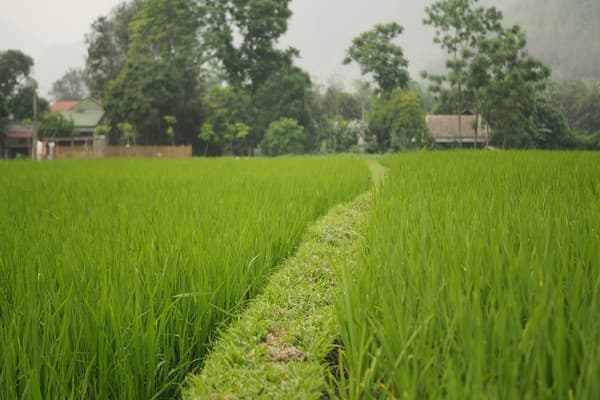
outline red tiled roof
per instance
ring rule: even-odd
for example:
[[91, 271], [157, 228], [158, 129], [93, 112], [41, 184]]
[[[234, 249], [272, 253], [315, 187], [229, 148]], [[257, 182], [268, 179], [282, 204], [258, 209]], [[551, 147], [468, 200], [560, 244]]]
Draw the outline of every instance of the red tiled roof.
[[59, 112], [68, 111], [70, 110], [80, 102], [78, 101], [58, 101], [50, 105], [50, 111], [53, 112]]

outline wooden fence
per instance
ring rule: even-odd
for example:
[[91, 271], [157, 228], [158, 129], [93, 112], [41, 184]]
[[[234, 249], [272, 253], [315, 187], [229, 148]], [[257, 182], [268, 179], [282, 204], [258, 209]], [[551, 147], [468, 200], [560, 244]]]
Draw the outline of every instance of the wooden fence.
[[188, 158], [192, 157], [192, 146], [98, 146], [82, 145], [72, 146], [66, 144], [57, 144], [53, 152], [53, 158], [58, 159], [77, 159], [124, 158]]

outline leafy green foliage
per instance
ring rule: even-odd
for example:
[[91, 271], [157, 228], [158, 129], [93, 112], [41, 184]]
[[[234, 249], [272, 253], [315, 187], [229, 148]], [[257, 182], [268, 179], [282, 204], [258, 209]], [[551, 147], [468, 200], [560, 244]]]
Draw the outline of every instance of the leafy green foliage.
[[190, 138], [189, 128], [195, 127], [197, 122], [194, 111], [197, 106], [197, 81], [199, 65], [198, 60], [200, 49], [197, 35], [199, 30], [201, 11], [196, 2], [189, 0], [150, 0], [144, 2], [130, 25], [130, 42], [125, 65], [116, 79], [108, 84], [104, 106], [111, 121], [129, 121], [140, 134], [140, 141], [146, 143], [159, 143], [165, 140], [164, 133], [167, 128], [163, 115], [174, 115], [178, 122], [171, 142], [180, 137], [189, 142]]
[[355, 93], [346, 92], [342, 85], [332, 80], [324, 90], [318, 87], [313, 91], [313, 113], [314, 123], [317, 130], [317, 136], [314, 142], [309, 141], [308, 148], [323, 153], [359, 151], [357, 147], [358, 138], [364, 135], [366, 124], [362, 123], [363, 112], [365, 116], [375, 101], [375, 95], [367, 82], [356, 82], [356, 89]]
[[74, 126], [73, 120], [64, 116], [62, 113], [54, 112], [56, 113], [48, 113], [43, 116], [39, 124], [39, 132], [41, 136], [45, 138], [62, 137], [76, 136], [77, 132]]
[[540, 99], [536, 103], [536, 109], [533, 118], [534, 131], [532, 134], [533, 147], [541, 149], [562, 149], [575, 147], [574, 141], [564, 116], [560, 111], [545, 101]]
[[208, 0], [206, 4], [206, 19], [208, 27], [204, 37], [209, 47], [222, 64], [227, 76], [228, 84], [240, 92], [244, 91], [248, 94], [251, 106], [248, 122], [250, 129], [247, 140], [249, 154], [263, 139], [266, 130], [270, 123], [280, 118], [294, 118], [305, 128], [308, 137], [315, 136], [312, 125], [310, 91], [310, 80], [307, 74], [293, 66], [293, 57], [298, 55], [297, 49], [280, 50], [277, 46], [278, 39], [287, 31], [287, 22], [291, 15], [289, 7], [290, 0]]
[[0, 92], [5, 98], [10, 99], [18, 90], [18, 89], [26, 84], [25, 80], [29, 75], [34, 63], [31, 57], [18, 50], [8, 50], [0, 52]]
[[305, 136], [304, 138], [304, 128], [295, 120], [287, 118], [282, 119], [272, 122], [269, 126], [261, 143], [261, 148], [264, 153], [269, 156], [277, 156], [287, 154], [302, 154], [304, 151]]
[[[447, 75], [433, 75], [429, 76], [432, 83], [431, 88], [437, 95], [442, 104], [447, 104], [450, 99], [455, 100], [455, 106], [451, 112], [439, 106], [437, 112], [443, 111], [449, 114], [458, 115], [458, 127], [459, 141], [462, 146], [462, 125], [461, 117], [465, 110], [474, 110], [478, 121], [481, 106], [480, 101], [480, 92], [487, 83], [487, 77], [486, 64], [481, 62], [481, 52], [480, 43], [492, 35], [496, 34], [502, 30], [501, 24], [502, 14], [494, 7], [475, 7], [479, 0], [440, 0], [426, 8], [427, 17], [423, 22], [427, 25], [432, 25], [436, 30], [434, 42], [440, 45], [450, 56], [445, 65], [448, 71]], [[444, 87], [445, 80], [451, 84], [449, 89]]]
[[101, 124], [102, 125], [98, 125], [94, 130], [93, 135], [96, 136], [108, 136], [111, 132], [111, 128], [109, 125]]
[[30, 119], [34, 119], [33, 106], [34, 91], [36, 98], [36, 103], [38, 116], [48, 109], [49, 105], [48, 101], [37, 94], [37, 88], [28, 85], [27, 86], [23, 86], [9, 99], [9, 108], [10, 112], [16, 120]]
[[215, 85], [203, 101], [203, 108], [207, 116], [199, 132], [198, 138], [205, 142], [205, 146], [204, 155], [208, 155], [209, 145], [217, 146], [216, 151], [220, 154], [226, 153], [233, 154], [243, 154], [248, 150], [242, 147], [246, 143], [246, 139], [248, 135], [248, 126], [246, 123], [249, 119], [250, 100], [246, 92], [229, 87], [223, 88]]
[[545, 95], [547, 102], [564, 113], [570, 128], [578, 132], [589, 134], [600, 132], [600, 83], [596, 82], [586, 82], [579, 80], [569, 80], [571, 81], [552, 82], [548, 85]]
[[407, 88], [409, 80], [409, 76], [407, 70], [408, 62], [405, 58], [401, 47], [391, 42], [403, 32], [403, 27], [396, 23], [389, 23], [387, 24], [378, 24], [372, 30], [365, 32], [354, 38], [351, 45], [348, 49], [344, 60], [344, 64], [355, 62], [359, 64], [363, 74], [372, 74], [375, 81], [377, 83], [379, 92], [390, 92], [398, 87], [403, 88]]
[[164, 118], [163, 119], [167, 125], [166, 135], [170, 140], [172, 145], [174, 145], [174, 136], [175, 134], [173, 126], [177, 123], [177, 119], [175, 116], [171, 115], [166, 115], [162, 117]]
[[134, 127], [130, 123], [126, 122], [121, 122], [117, 124], [117, 128], [122, 137], [125, 139], [126, 143], [129, 147], [132, 141], [135, 146], [136, 142], [136, 137], [138, 136], [136, 131]]
[[36, 97], [38, 112], [46, 110], [48, 106], [48, 102], [37, 95], [37, 83], [29, 76], [34, 63], [31, 57], [18, 50], [8, 50], [4, 51], [0, 51], [0, 120], [5, 121], [0, 123], [0, 131], [4, 131], [7, 119], [12, 115], [13, 119], [21, 120], [29, 118], [33, 118], [33, 110], [34, 96]]
[[250, 136], [251, 143], [260, 143], [271, 122], [284, 118], [296, 120], [303, 128], [306, 135], [307, 147], [316, 134], [314, 130], [311, 105], [312, 101], [311, 80], [307, 73], [296, 67], [285, 67], [274, 73], [262, 84], [252, 99], [256, 116]]
[[130, 40], [129, 25], [133, 20], [140, 9], [143, 2], [142, 0], [131, 0], [122, 2], [113, 9], [109, 15], [99, 17], [92, 23], [90, 32], [86, 35], [87, 53], [85, 70], [87, 87], [90, 91], [90, 95], [95, 98], [103, 98], [108, 82], [117, 78], [126, 61]]
[[[206, 0], [209, 28], [206, 35], [206, 39], [213, 49], [216, 55], [221, 61], [227, 73], [229, 83], [235, 87], [239, 88], [250, 85], [252, 94], [274, 73], [282, 67], [291, 65], [291, 57], [297, 54], [296, 49], [279, 50], [276, 46], [278, 40], [287, 30], [287, 22], [291, 15], [289, 7], [290, 0]], [[234, 38], [234, 32], [239, 32], [241, 41], [237, 47]]]
[[531, 140], [529, 134], [531, 130], [531, 117], [535, 111], [537, 97], [544, 88], [545, 83], [550, 74], [550, 70], [539, 61], [529, 55], [526, 49], [526, 42], [525, 35], [517, 25], [504, 31], [497, 37], [480, 42], [481, 54], [485, 57], [488, 70], [488, 82], [482, 90], [482, 115], [492, 128], [493, 139], [504, 148], [509, 147], [527, 147]]
[[380, 99], [376, 108], [369, 118], [369, 132], [375, 140], [378, 151], [397, 150], [403, 150], [415, 146], [419, 147], [425, 144], [426, 135], [427, 129], [425, 123], [425, 118], [422, 100], [417, 94], [398, 88], [389, 95]]

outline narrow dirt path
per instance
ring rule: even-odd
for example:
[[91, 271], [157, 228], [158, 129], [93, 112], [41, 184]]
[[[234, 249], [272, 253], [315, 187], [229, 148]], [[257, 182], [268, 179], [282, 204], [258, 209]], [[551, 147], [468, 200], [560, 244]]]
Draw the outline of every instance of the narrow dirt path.
[[[336, 206], [326, 215], [309, 228], [298, 250], [271, 279], [264, 293], [251, 302], [247, 310], [229, 326], [216, 344], [199, 375], [190, 376], [183, 394], [183, 399], [316, 399], [327, 398], [328, 388], [325, 378], [328, 372], [327, 356], [334, 347], [338, 329], [335, 313], [336, 289], [336, 269], [356, 262], [362, 246], [362, 239], [359, 228], [368, 214], [373, 193], [372, 189], [349, 203]], [[376, 187], [383, 178], [385, 170], [377, 161], [367, 160]]]

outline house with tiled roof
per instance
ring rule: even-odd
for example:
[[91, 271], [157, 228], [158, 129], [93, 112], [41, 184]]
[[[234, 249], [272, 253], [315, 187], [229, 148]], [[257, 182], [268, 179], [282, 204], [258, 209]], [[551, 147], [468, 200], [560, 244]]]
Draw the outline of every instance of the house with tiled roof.
[[461, 127], [459, 135], [459, 119], [458, 115], [426, 115], [426, 122], [430, 135], [438, 145], [451, 145], [461, 143], [468, 146], [479, 145], [484, 145], [487, 143], [489, 132], [487, 128], [482, 128], [481, 118], [479, 124], [479, 129], [475, 131], [476, 121], [476, 116], [470, 115], [461, 115], [460, 122]]
[[7, 158], [7, 159], [19, 157], [27, 158], [31, 156], [31, 149], [33, 145], [34, 133], [32, 125], [26, 125], [17, 121], [11, 121], [7, 126], [5, 137], [0, 139], [3, 141], [2, 146], [2, 154], [0, 154], [0, 158]]
[[78, 132], [79, 136], [92, 136], [94, 131], [98, 125], [102, 124], [104, 119], [105, 113], [100, 102], [94, 99], [87, 99], [80, 101], [60, 101], [53, 103], [50, 107], [50, 112], [61, 112], [64, 116], [73, 120], [75, 129]]

